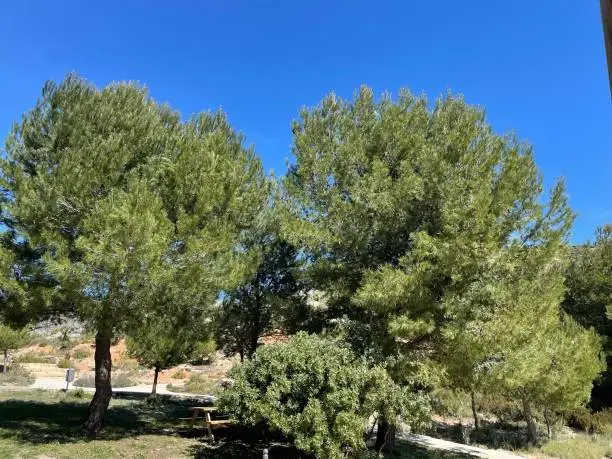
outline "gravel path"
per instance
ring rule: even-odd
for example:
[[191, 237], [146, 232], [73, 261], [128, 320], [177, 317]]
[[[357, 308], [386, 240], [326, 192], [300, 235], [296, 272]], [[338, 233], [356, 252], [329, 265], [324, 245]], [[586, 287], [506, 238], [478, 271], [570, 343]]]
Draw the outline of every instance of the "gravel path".
[[425, 435], [409, 434], [398, 434], [398, 438], [411, 443], [431, 449], [443, 450], [456, 453], [468, 454], [475, 457], [494, 459], [525, 459], [527, 458], [504, 450], [495, 450], [471, 446], [452, 442], [431, 437]]

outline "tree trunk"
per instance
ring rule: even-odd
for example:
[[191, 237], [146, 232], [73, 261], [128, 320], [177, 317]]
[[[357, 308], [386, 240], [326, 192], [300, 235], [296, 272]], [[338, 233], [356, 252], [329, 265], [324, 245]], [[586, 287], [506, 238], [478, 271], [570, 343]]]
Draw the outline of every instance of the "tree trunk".
[[544, 410], [544, 417], [547, 427], [547, 435], [548, 439], [552, 439], [552, 425], [547, 406]]
[[154, 374], [154, 379], [151, 393], [155, 396], [156, 392], [158, 381], [159, 367], [155, 367]]
[[395, 440], [396, 426], [390, 423], [381, 417], [378, 421], [378, 427], [375, 448], [376, 452], [390, 452], [394, 449], [395, 445]]
[[249, 348], [248, 355], [251, 359], [253, 355], [256, 351], [259, 337], [258, 328], [254, 327], [250, 338]]
[[471, 407], [474, 420], [474, 428], [477, 429], [479, 428], [479, 420], [477, 412], [475, 398], [475, 394], [473, 390], [471, 390]]
[[243, 363], [244, 361], [244, 351], [243, 347], [240, 347], [239, 352], [240, 359], [240, 363]]
[[528, 444], [530, 446], [534, 446], [537, 442], [537, 427], [532, 415], [531, 406], [528, 400], [524, 397], [522, 400], [523, 406], [523, 412], [525, 420], [527, 424]]
[[3, 352], [4, 356], [4, 360], [2, 372], [4, 373], [7, 372], [8, 353], [6, 350]]
[[249, 343], [248, 354], [249, 360], [256, 351], [260, 332], [260, 312], [259, 299], [256, 299], [257, 303], [252, 320], [250, 332]]
[[85, 428], [90, 437], [94, 437], [102, 430], [104, 418], [112, 395], [111, 380], [111, 355], [110, 351], [111, 341], [111, 334], [98, 331], [95, 341], [95, 393], [90, 404], [90, 410], [88, 418], [85, 423]]

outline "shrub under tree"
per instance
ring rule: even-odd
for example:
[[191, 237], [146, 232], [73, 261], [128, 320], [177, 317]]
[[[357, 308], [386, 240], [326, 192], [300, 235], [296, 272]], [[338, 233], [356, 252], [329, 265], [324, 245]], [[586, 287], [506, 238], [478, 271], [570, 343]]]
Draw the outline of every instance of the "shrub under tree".
[[393, 420], [401, 414], [403, 420], [413, 426], [420, 425], [427, 417], [426, 402], [421, 394], [410, 393], [396, 385], [382, 367], [368, 365], [340, 343], [301, 332], [287, 342], [266, 345], [257, 350], [252, 359], [236, 366], [229, 372], [235, 383], [222, 394], [219, 403], [222, 409], [232, 415], [238, 422], [249, 425], [262, 423], [270, 429], [281, 432], [295, 443], [296, 447], [319, 458], [331, 459], [344, 457], [365, 449], [364, 435], [370, 416], [377, 413]]

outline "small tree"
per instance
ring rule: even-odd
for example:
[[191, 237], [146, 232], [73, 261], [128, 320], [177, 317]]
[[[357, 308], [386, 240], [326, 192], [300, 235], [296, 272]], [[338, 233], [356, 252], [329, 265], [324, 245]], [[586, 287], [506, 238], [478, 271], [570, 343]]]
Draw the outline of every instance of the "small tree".
[[3, 324], [0, 324], [0, 350], [3, 354], [4, 358], [3, 368], [3, 372], [7, 372], [8, 358], [8, 352], [18, 348], [27, 342], [27, 333], [23, 330], [15, 329]]
[[176, 365], [189, 361], [198, 343], [193, 330], [187, 326], [183, 327], [163, 318], [145, 323], [135, 331], [128, 335], [127, 346], [129, 354], [141, 364], [154, 370], [154, 378], [151, 393], [156, 395], [159, 372]]
[[296, 259], [297, 255], [293, 246], [282, 240], [275, 234], [256, 235], [251, 243], [252, 249], [260, 254], [260, 261], [254, 275], [243, 284], [226, 295], [222, 302], [218, 320], [217, 341], [228, 353], [239, 352], [242, 361], [245, 355], [250, 358], [257, 349], [258, 340], [261, 336], [277, 327], [282, 326], [285, 318], [297, 308], [302, 299], [298, 294], [300, 286], [295, 274], [297, 263]]
[[602, 351], [601, 340], [593, 329], [586, 330], [568, 316], [564, 316], [562, 322], [549, 337], [549, 342], [544, 351], [548, 354], [548, 363], [539, 376], [528, 386], [529, 394], [536, 404], [542, 411], [547, 427], [548, 438], [552, 438], [552, 416], [559, 414], [568, 414], [589, 401], [594, 382], [606, 366]]
[[220, 398], [220, 406], [242, 423], [253, 425], [264, 422], [271, 429], [278, 430], [293, 440], [296, 447], [319, 458], [333, 459], [345, 457], [349, 454], [365, 448], [364, 433], [369, 417], [376, 412], [393, 420], [401, 413], [396, 409], [400, 406], [404, 421], [414, 425], [423, 421], [428, 413], [422, 408], [425, 404], [420, 395], [409, 393], [395, 385], [382, 367], [370, 368], [349, 350], [335, 342], [326, 340], [314, 335], [298, 333], [291, 341], [263, 346], [254, 354], [253, 359], [233, 368], [230, 374], [235, 382]]

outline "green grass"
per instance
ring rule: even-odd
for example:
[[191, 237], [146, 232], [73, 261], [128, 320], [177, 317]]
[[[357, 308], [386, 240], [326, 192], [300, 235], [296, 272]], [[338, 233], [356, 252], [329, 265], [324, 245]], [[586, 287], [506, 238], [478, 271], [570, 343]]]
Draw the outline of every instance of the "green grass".
[[175, 386], [171, 384], [167, 385], [167, 390], [174, 392], [185, 392], [194, 394], [213, 395], [217, 395], [218, 389], [214, 381], [197, 373], [192, 373], [184, 386]]
[[[81, 393], [75, 396], [61, 392], [39, 391], [22, 392], [0, 392], [0, 458], [17, 458], [42, 457], [64, 459], [77, 457], [90, 458], [196, 458], [261, 459], [264, 444], [260, 431], [245, 431], [237, 427], [219, 430], [217, 434], [219, 441], [213, 444], [208, 439], [203, 428], [199, 426], [193, 430], [177, 418], [189, 416], [188, 407], [201, 402], [157, 398], [153, 400], [134, 400], [113, 398], [107, 414], [104, 431], [97, 440], [89, 440], [82, 429], [82, 423], [86, 416], [91, 395]], [[290, 446], [278, 443], [266, 444], [270, 449], [270, 459], [298, 459], [298, 455]]]
[[[177, 458], [222, 459], [261, 459], [264, 446], [269, 448], [269, 459], [295, 459], [307, 457], [279, 439], [264, 439], [259, 429], [249, 429], [236, 426], [220, 429], [216, 432], [217, 442], [210, 442], [202, 425], [193, 430], [177, 418], [189, 416], [188, 407], [202, 402], [183, 400], [173, 400], [161, 397], [154, 399], [112, 399], [106, 418], [106, 427], [98, 439], [91, 440], [87, 438], [81, 426], [87, 414], [91, 395], [81, 392], [70, 393], [39, 391], [22, 392], [0, 392], [0, 457], [10, 459], [37, 457], [64, 459], [77, 457], [90, 458]], [[399, 441], [397, 451], [391, 455], [385, 455], [387, 459], [463, 459], [469, 456], [454, 453], [434, 452]]]
[[53, 363], [55, 357], [48, 355], [44, 355], [38, 354], [32, 351], [29, 351], [14, 358], [14, 363]]
[[[581, 434], [573, 438], [560, 440], [553, 440], [548, 442], [538, 449], [537, 451], [545, 456], [563, 459], [573, 459], [577, 458], [584, 459], [600, 459], [606, 457], [612, 457], [612, 436], [606, 435], [591, 435]], [[526, 453], [533, 454], [535, 450], [531, 450]]]

